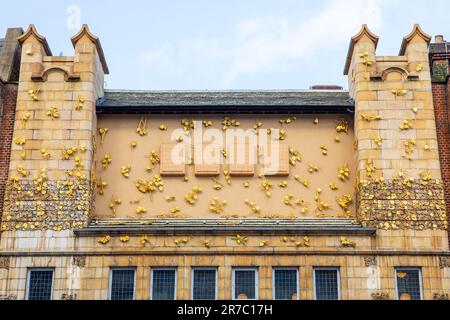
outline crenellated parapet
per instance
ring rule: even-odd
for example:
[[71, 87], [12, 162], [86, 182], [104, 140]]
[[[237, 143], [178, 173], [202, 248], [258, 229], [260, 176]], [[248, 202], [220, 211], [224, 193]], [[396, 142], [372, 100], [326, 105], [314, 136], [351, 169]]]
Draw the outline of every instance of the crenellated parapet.
[[22, 47], [17, 106], [8, 183], [5, 198], [5, 209], [2, 230], [30, 230], [47, 229], [58, 231], [87, 225], [92, 208], [93, 168], [93, 160], [95, 149], [96, 116], [95, 108], [96, 101], [103, 96], [104, 75], [109, 72], [99, 39], [91, 33], [86, 25], [71, 39], [75, 50], [74, 56], [53, 56], [45, 38], [37, 32], [35, 26], [31, 24], [27, 31], [18, 39]]
[[376, 56], [378, 38], [364, 25], [361, 30], [351, 41], [344, 73], [348, 76], [350, 95], [355, 101], [355, 133], [357, 149], [358, 207], [358, 217], [364, 224], [386, 229], [413, 229], [418, 230], [447, 228], [446, 216], [438, 151], [428, 56], [428, 46], [431, 38], [421, 30], [420, 25], [415, 25], [411, 33], [403, 38], [399, 56]]

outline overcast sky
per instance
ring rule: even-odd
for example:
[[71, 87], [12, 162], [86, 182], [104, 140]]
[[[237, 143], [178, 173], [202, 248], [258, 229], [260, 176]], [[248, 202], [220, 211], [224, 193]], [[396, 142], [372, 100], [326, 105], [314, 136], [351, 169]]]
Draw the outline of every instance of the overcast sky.
[[442, 34], [450, 39], [450, 1], [446, 0], [272, 0], [209, 0], [111, 1], [21, 0], [2, 3], [0, 7], [0, 35], [5, 33], [5, 28], [19, 26], [25, 28], [31, 23], [35, 24], [39, 32], [46, 37], [54, 55], [73, 55], [70, 37], [78, 31], [80, 23], [87, 23], [94, 34], [100, 37], [111, 74], [106, 78], [106, 87], [110, 89], [306, 89], [315, 84], [337, 84], [347, 87], [346, 79], [342, 74], [350, 37], [358, 32], [362, 23], [367, 23], [372, 31], [380, 36], [378, 55], [398, 55], [402, 37], [411, 31], [414, 23], [420, 23], [424, 31], [431, 35]]

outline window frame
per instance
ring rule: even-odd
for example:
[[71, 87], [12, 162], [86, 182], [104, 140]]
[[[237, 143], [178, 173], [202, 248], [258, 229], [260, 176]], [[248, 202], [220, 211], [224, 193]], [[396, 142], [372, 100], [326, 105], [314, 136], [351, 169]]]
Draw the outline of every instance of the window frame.
[[214, 271], [215, 273], [215, 288], [214, 293], [215, 291], [215, 297], [211, 301], [217, 300], [218, 298], [218, 268], [216, 267], [192, 267], [191, 272], [191, 296], [191, 300], [201, 300], [199, 299], [194, 299], [194, 274], [196, 270], [210, 271]]
[[423, 301], [423, 287], [422, 268], [420, 267], [394, 267], [394, 274], [395, 286], [396, 296], [396, 300], [400, 300], [399, 293], [399, 291], [397, 273], [399, 270], [414, 271], [418, 271], [419, 281], [419, 289], [420, 297], [419, 301]]
[[296, 289], [297, 299], [295, 300], [300, 300], [300, 295], [299, 276], [299, 268], [297, 267], [286, 267], [280, 266], [282, 267], [273, 267], [272, 270], [272, 299], [275, 300], [286, 300], [284, 299], [276, 299], [275, 282], [275, 275], [276, 271], [295, 271], [296, 273]]
[[235, 272], [238, 271], [254, 271], [255, 283], [255, 298], [247, 300], [258, 300], [259, 298], [259, 272], [258, 267], [233, 267], [232, 270], [232, 300], [238, 300], [238, 297], [235, 297]]
[[26, 288], [25, 296], [25, 300], [34, 301], [29, 299], [30, 287], [30, 282], [31, 272], [34, 271], [50, 271], [52, 272], [52, 276], [50, 296], [50, 300], [53, 300], [53, 296], [55, 277], [55, 268], [49, 267], [50, 268], [40, 267], [30, 267], [28, 268], [27, 269]]
[[116, 301], [111, 299], [112, 287], [113, 272], [116, 270], [131, 270], [134, 272], [133, 287], [133, 299], [131, 300], [136, 300], [136, 276], [137, 272], [136, 271], [136, 267], [110, 267], [109, 285], [108, 296], [108, 300], [114, 301]]
[[314, 300], [318, 300], [317, 297], [316, 278], [316, 272], [317, 270], [332, 271], [336, 271], [337, 273], [337, 289], [338, 297], [336, 301], [342, 300], [341, 299], [341, 284], [340, 267], [313, 267], [313, 280], [314, 296]]
[[151, 267], [150, 274], [150, 300], [154, 300], [153, 297], [153, 293], [154, 275], [154, 271], [156, 270], [161, 271], [165, 271], [169, 270], [175, 272], [174, 287], [174, 296], [172, 300], [159, 300], [162, 301], [170, 301], [174, 300], [174, 301], [178, 300], [177, 298], [178, 278], [178, 272], [177, 267]]

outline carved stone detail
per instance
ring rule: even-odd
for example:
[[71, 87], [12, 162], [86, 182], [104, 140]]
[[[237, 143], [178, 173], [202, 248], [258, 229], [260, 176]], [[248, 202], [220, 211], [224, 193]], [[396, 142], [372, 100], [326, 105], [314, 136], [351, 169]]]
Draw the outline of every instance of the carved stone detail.
[[439, 259], [439, 263], [440, 269], [443, 269], [447, 267], [450, 267], [450, 256], [440, 256]]
[[364, 262], [366, 267], [375, 266], [377, 265], [377, 257], [375, 256], [368, 256], [364, 257]]
[[61, 300], [78, 300], [78, 298], [77, 294], [75, 294], [63, 293], [61, 296]]
[[81, 268], [84, 267], [85, 267], [86, 263], [86, 256], [73, 256], [73, 265], [74, 265]]
[[9, 269], [10, 265], [10, 257], [0, 257], [0, 269]]
[[9, 294], [11, 295], [4, 294], [0, 294], [0, 300], [17, 300], [17, 295], [13, 295]]
[[377, 292], [376, 293], [372, 293], [371, 296], [373, 300], [390, 300], [390, 298], [389, 293]]
[[449, 298], [449, 294], [447, 293], [434, 293], [433, 296], [433, 300], [450, 300]]

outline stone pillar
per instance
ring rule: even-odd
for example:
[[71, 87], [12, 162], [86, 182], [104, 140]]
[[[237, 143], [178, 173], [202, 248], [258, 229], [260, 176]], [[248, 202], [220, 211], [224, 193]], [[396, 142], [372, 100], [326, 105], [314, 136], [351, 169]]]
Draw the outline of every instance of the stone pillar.
[[430, 230], [447, 228], [446, 214], [439, 160], [428, 58], [428, 46], [430, 39], [416, 24], [411, 33], [404, 38], [399, 56], [376, 56], [375, 52], [378, 38], [364, 25], [359, 33], [351, 40], [345, 72], [349, 77], [350, 96], [355, 100], [355, 131], [357, 152], [358, 208], [358, 219], [362, 224], [388, 230]]

